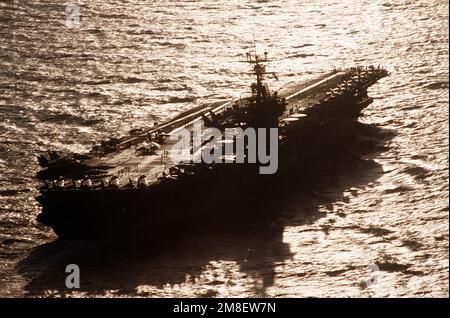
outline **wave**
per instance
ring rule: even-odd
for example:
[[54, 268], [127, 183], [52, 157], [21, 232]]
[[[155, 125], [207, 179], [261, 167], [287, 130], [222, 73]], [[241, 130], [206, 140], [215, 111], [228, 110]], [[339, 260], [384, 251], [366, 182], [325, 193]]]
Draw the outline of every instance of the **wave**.
[[385, 194], [400, 193], [407, 192], [413, 190], [413, 188], [409, 186], [405, 185], [401, 185], [394, 188], [388, 189], [387, 189], [383, 191]]
[[149, 29], [134, 29], [126, 32], [126, 34], [133, 35], [157, 35], [160, 33]]
[[416, 166], [413, 166], [406, 168], [401, 172], [406, 173], [412, 176], [416, 179], [422, 179], [430, 175], [430, 171], [427, 169], [422, 167]]
[[449, 88], [449, 82], [447, 81], [437, 81], [439, 82], [434, 82], [426, 85], [422, 87], [424, 88], [432, 90], [447, 89]]
[[137, 83], [146, 82], [147, 80], [141, 78], [133, 77], [127, 77], [122, 80], [126, 83], [132, 84]]
[[8, 189], [6, 190], [0, 190], [0, 196], [15, 196], [19, 194], [19, 193], [23, 193], [30, 192], [30, 189]]
[[314, 56], [316, 55], [312, 53], [297, 53], [299, 54], [294, 54], [288, 57], [291, 58], [304, 58]]
[[171, 97], [167, 100], [164, 102], [169, 103], [182, 103], [193, 102], [197, 99], [196, 98], [192, 96], [189, 96], [185, 97]]
[[97, 124], [101, 122], [101, 120], [97, 119], [85, 119], [79, 116], [74, 115], [66, 113], [52, 113], [54, 114], [50, 114], [42, 115], [38, 118], [40, 121], [53, 123], [70, 125], [91, 126]]
[[307, 43], [306, 44], [296, 45], [298, 46], [293, 46], [293, 48], [301, 48], [314, 46], [313, 44]]
[[99, 80], [97, 81], [89, 81], [83, 82], [83, 84], [88, 85], [98, 85], [111, 84], [111, 81], [109, 80]]

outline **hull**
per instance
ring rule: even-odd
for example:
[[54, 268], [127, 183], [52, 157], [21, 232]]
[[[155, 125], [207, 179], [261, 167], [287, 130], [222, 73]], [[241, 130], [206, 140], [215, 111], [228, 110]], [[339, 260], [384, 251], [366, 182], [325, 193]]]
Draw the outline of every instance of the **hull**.
[[62, 191], [58, 190], [42, 191], [38, 199], [42, 206], [42, 212], [38, 217], [38, 221], [52, 227], [56, 234], [62, 239], [160, 239], [168, 231], [182, 235], [187, 232], [207, 227], [218, 229], [232, 227], [237, 220], [241, 223], [254, 222], [272, 213], [265, 208], [269, 201], [289, 192], [301, 185], [311, 184], [320, 176], [326, 174], [329, 168], [333, 167], [336, 161], [345, 160], [357, 143], [357, 118], [363, 108], [373, 101], [362, 95], [343, 103], [323, 104], [307, 110], [307, 115], [284, 133], [286, 138], [279, 146], [279, 161], [277, 174], [271, 175], [260, 175], [256, 165], [246, 164], [217, 164], [202, 172], [176, 179], [168, 179], [143, 189], [82, 189]]

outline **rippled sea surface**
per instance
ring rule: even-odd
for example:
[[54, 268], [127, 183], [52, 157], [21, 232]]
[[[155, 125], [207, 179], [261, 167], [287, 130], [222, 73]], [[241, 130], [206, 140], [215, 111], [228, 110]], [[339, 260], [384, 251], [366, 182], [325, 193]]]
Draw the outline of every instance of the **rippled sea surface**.
[[[61, 0], [0, 1], [0, 296], [180, 296], [357, 297], [448, 296], [449, 243], [449, 220], [448, 199], [449, 55], [448, 2], [436, 0], [360, 1], [341, 0], [227, 1], [79, 1], [81, 19], [79, 28], [68, 28], [66, 9]], [[84, 242], [58, 242], [50, 229], [35, 222], [40, 207], [35, 200], [37, 185], [33, 178], [38, 168], [36, 155], [50, 148], [62, 151], [84, 151], [103, 138], [159, 122], [206, 101], [245, 95], [250, 80], [245, 63], [237, 63], [252, 46], [253, 33], [261, 50], [267, 49], [274, 60], [270, 66], [281, 77], [274, 87], [315, 77], [333, 68], [367, 64], [384, 65], [392, 73], [369, 90], [375, 102], [364, 110], [361, 121], [379, 126], [391, 136], [387, 144], [366, 159], [370, 163], [318, 181], [317, 189], [307, 194], [299, 193], [276, 206], [282, 217], [275, 226], [282, 226], [281, 234], [270, 236], [212, 236], [189, 239], [177, 248], [155, 252], [140, 246], [140, 253], [112, 253]], [[70, 262], [81, 263], [82, 289], [75, 292], [64, 289], [64, 266]]]

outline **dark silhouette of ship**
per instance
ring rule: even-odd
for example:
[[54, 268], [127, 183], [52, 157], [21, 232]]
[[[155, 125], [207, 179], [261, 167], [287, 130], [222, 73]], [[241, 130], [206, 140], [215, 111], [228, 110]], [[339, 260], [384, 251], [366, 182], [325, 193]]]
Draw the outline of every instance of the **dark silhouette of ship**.
[[[231, 228], [237, 223], [252, 222], [256, 219], [261, 218], [265, 200], [287, 191], [291, 187], [316, 178], [319, 174], [326, 174], [327, 169], [345, 155], [351, 153], [357, 139], [355, 128], [360, 111], [373, 101], [367, 94], [367, 89], [389, 73], [385, 69], [378, 67], [356, 67], [343, 70], [334, 70], [311, 81], [286, 88], [278, 92], [271, 92], [265, 81], [265, 75], [272, 74], [276, 79], [276, 74], [266, 72], [267, 52], [260, 56], [255, 53], [246, 53], [246, 62], [250, 63], [256, 80], [251, 86], [251, 96], [234, 101], [217, 102], [196, 107], [154, 127], [132, 131], [129, 135], [104, 141], [86, 154], [62, 154], [52, 151], [37, 157], [42, 168], [37, 174], [37, 178], [43, 182], [37, 201], [42, 205], [42, 211], [37, 218], [39, 222], [51, 226], [59, 238], [76, 239], [164, 237], [168, 230], [181, 233], [188, 228], [211, 226]], [[236, 150], [221, 157], [224, 163], [177, 161], [170, 154], [173, 148], [172, 137], [181, 129], [192, 130], [193, 122], [200, 123], [203, 128], [214, 127], [222, 131], [228, 129], [267, 128], [278, 128], [278, 170], [272, 174], [260, 174], [260, 165], [249, 160], [250, 145], [244, 142], [244, 163], [237, 163]], [[215, 145], [238, 144], [237, 136], [216, 141]], [[212, 151], [203, 142], [199, 151]], [[189, 150], [192, 157], [196, 154], [192, 144]]]

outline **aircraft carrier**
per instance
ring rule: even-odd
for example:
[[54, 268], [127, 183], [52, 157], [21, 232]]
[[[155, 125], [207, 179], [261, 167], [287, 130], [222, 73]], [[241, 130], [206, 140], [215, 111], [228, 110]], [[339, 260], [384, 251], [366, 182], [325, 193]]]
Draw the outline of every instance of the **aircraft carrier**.
[[[335, 70], [311, 80], [271, 92], [264, 77], [277, 74], [266, 71], [267, 54], [246, 53], [245, 61], [250, 64], [252, 74], [256, 77], [248, 97], [202, 105], [185, 112], [166, 122], [131, 131], [129, 135], [103, 141], [86, 153], [63, 154], [52, 151], [37, 157], [42, 168], [36, 175], [41, 184], [37, 199], [43, 208], [36, 220], [51, 227], [61, 239], [93, 239], [159, 237], [168, 231], [180, 232], [188, 227], [197, 226], [203, 227], [215, 224], [231, 227], [238, 222], [251, 222], [261, 214], [259, 207], [266, 198], [291, 186], [316, 177], [317, 173], [326, 173], [326, 168], [351, 151], [356, 139], [355, 127], [360, 111], [374, 101], [366, 94], [369, 87], [388, 74], [385, 69], [372, 66]], [[262, 174], [257, 163], [238, 163], [235, 153], [220, 156], [223, 163], [211, 163], [180, 160], [174, 153], [174, 137], [182, 130], [193, 132], [196, 123], [206, 132], [208, 127], [220, 129], [277, 128], [278, 161], [276, 173]], [[192, 145], [189, 150], [190, 157], [212, 150], [208, 142], [202, 142], [198, 150]], [[214, 146], [231, 144], [236, 145], [238, 137], [214, 139]], [[249, 157], [249, 145], [245, 144], [245, 159]], [[211, 141], [211, 135], [206, 140]]]

